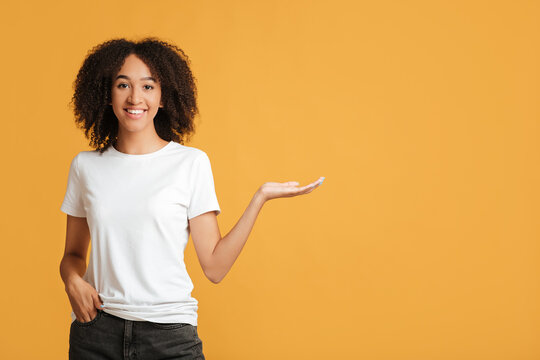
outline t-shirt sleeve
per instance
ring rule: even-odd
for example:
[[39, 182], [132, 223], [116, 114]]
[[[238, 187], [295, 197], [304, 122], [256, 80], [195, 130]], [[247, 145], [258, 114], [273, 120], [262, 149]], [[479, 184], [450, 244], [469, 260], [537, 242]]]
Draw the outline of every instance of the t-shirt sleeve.
[[202, 152], [194, 161], [191, 176], [191, 196], [189, 206], [187, 211], [188, 219], [190, 219], [206, 212], [215, 210], [217, 216], [221, 212], [215, 191], [213, 175], [210, 161], [206, 153]]
[[61, 211], [69, 215], [77, 217], [86, 217], [86, 214], [83, 202], [81, 182], [80, 180], [78, 163], [79, 159], [79, 154], [74, 157], [71, 163], [68, 176], [67, 186], [64, 198], [60, 208]]

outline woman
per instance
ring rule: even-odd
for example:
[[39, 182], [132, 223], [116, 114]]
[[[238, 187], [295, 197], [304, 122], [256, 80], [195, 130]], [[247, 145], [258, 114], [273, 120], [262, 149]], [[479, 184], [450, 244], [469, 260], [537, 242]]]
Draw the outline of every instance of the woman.
[[[155, 38], [147, 38], [137, 43], [118, 38], [98, 45], [87, 55], [74, 84], [75, 92], [72, 100], [77, 123], [84, 131], [95, 151], [82, 151], [73, 158], [69, 171], [67, 188], [61, 210], [67, 214], [67, 227], [65, 252], [59, 268], [72, 309], [69, 359], [204, 359], [201, 341], [197, 333], [197, 300], [191, 297], [193, 285], [185, 267], [183, 255], [190, 234], [204, 274], [214, 283], [219, 283], [231, 268], [245, 243], [263, 204], [270, 199], [306, 194], [321, 184], [324, 177], [301, 188], [297, 182], [263, 184], [255, 193], [247, 208], [231, 231], [222, 238], [216, 217], [220, 212], [209, 158], [203, 150], [183, 145], [184, 139], [194, 131], [193, 120], [198, 111], [196, 100], [196, 88], [187, 57], [178, 47]], [[91, 237], [92, 247], [87, 269], [85, 260]]]

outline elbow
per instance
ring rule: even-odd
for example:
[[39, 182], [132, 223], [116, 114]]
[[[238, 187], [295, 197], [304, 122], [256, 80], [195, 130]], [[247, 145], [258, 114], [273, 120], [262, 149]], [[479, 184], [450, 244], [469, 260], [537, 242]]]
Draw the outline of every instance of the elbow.
[[223, 276], [219, 276], [218, 274], [212, 273], [209, 271], [204, 271], [205, 275], [212, 283], [216, 284], [220, 283], [223, 278]]
[[207, 277], [212, 283], [217, 284], [221, 282], [222, 278], [220, 277], [212, 276], [208, 276], [207, 274]]

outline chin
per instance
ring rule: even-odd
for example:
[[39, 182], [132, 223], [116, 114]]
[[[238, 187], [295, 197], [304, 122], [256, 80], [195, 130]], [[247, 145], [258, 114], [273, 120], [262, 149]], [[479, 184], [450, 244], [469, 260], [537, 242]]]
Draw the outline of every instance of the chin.
[[120, 125], [125, 131], [130, 132], [136, 132], [143, 131], [147, 126], [147, 124], [134, 124], [133, 122], [137, 121], [135, 120], [129, 120], [133, 123], [130, 124], [122, 123]]

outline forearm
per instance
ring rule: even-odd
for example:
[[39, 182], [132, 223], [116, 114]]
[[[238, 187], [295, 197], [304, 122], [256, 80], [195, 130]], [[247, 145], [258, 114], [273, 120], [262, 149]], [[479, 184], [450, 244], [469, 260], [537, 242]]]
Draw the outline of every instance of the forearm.
[[261, 209], [265, 202], [263, 195], [258, 190], [244, 212], [236, 224], [216, 245], [212, 254], [212, 260], [211, 277], [215, 283], [221, 281], [228, 272], [236, 260], [245, 244]]
[[75, 255], [65, 254], [60, 264], [60, 272], [61, 276], [66, 288], [73, 281], [79, 279], [83, 277], [86, 271], [86, 261], [82, 258]]

